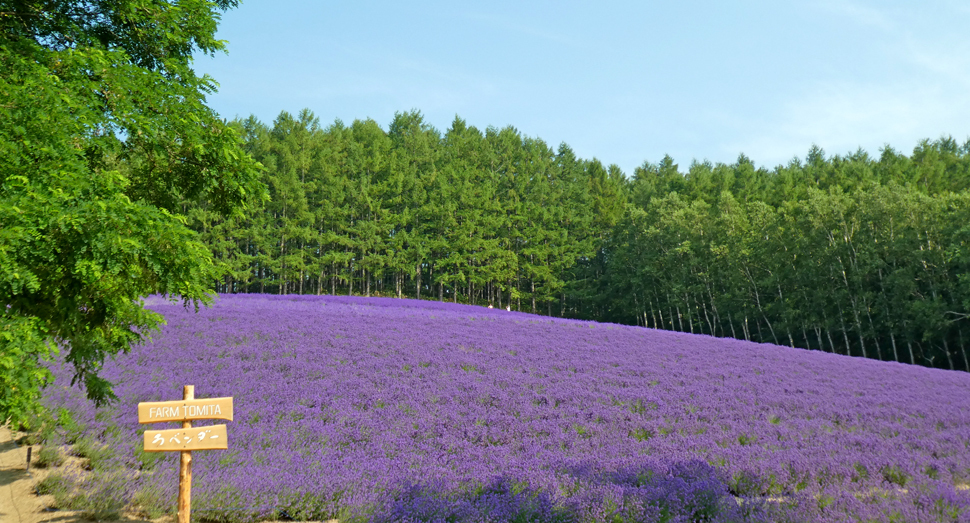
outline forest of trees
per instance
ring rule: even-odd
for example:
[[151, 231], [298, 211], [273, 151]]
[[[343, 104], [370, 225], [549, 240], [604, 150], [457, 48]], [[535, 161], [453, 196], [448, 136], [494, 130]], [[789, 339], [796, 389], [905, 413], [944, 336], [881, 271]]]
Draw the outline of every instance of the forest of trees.
[[657, 164], [645, 163], [628, 178], [617, 166], [577, 157], [565, 143], [555, 148], [510, 128], [478, 130], [457, 117], [443, 134], [429, 125], [417, 111], [396, 114], [386, 131], [372, 119], [322, 126], [312, 112], [304, 110], [295, 116], [283, 111], [270, 127], [252, 117], [230, 123], [245, 138], [244, 148], [263, 165], [270, 198], [260, 211], [225, 219], [206, 204], [185, 204], [183, 212], [227, 271], [215, 287], [222, 293], [358, 294], [442, 300], [735, 338], [970, 372], [970, 140], [962, 145], [950, 138], [920, 142], [909, 157], [886, 146], [877, 159], [860, 150], [850, 155], [828, 157], [818, 148], [775, 169], [758, 168], [743, 154], [731, 165], [694, 161], [684, 172], [667, 156]]

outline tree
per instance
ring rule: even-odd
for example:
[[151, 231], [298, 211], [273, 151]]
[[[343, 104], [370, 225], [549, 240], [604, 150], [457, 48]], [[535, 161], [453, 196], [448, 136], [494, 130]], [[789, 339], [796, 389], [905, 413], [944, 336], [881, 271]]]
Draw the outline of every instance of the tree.
[[218, 275], [208, 249], [188, 227], [180, 211], [181, 201], [205, 199], [221, 214], [239, 213], [249, 199], [262, 196], [258, 164], [242, 151], [238, 137], [205, 103], [205, 95], [216, 89], [212, 78], [196, 76], [191, 67], [192, 53], [212, 54], [225, 48], [214, 36], [220, 12], [237, 5], [233, 0], [201, 0], [196, 2], [119, 0], [0, 0], [0, 201], [0, 421], [25, 422], [38, 408], [39, 390], [50, 378], [40, 361], [62, 348], [89, 397], [99, 403], [113, 398], [111, 385], [97, 374], [106, 356], [126, 351], [165, 320], [145, 307], [141, 297], [154, 293], [181, 298], [186, 306], [208, 303], [211, 284]]
[[309, 260], [305, 251], [312, 238], [313, 215], [310, 211], [306, 196], [306, 190], [312, 188], [313, 182], [307, 183], [307, 177], [315, 178], [319, 165], [319, 122], [311, 112], [304, 108], [296, 119], [284, 111], [276, 119], [272, 130], [269, 157], [274, 167], [267, 180], [271, 198], [267, 211], [271, 213], [276, 235], [272, 236], [272, 246], [267, 245], [267, 250], [276, 254], [270, 266], [278, 278], [278, 292], [283, 295], [290, 289], [302, 294]]
[[415, 285], [415, 297], [421, 299], [422, 269], [426, 264], [431, 242], [428, 232], [436, 220], [437, 206], [433, 198], [429, 198], [428, 190], [434, 187], [438, 172], [436, 165], [440, 137], [435, 129], [426, 123], [420, 112], [412, 111], [404, 113], [397, 113], [389, 127], [388, 135], [392, 145], [389, 178], [383, 190], [392, 218], [392, 225], [386, 259], [386, 266], [394, 275], [396, 295], [400, 297], [403, 291], [403, 281], [408, 277], [412, 277]]

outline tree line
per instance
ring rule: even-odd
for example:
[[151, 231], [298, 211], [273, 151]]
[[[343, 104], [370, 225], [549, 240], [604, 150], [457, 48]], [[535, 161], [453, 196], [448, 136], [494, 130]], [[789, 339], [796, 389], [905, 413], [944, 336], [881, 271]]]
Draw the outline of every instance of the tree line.
[[322, 126], [309, 109], [294, 115], [283, 112], [269, 126], [252, 117], [229, 124], [244, 138], [243, 148], [264, 166], [263, 176], [271, 197], [259, 211], [225, 218], [207, 202], [183, 204], [183, 212], [225, 270], [215, 289], [221, 292], [349, 294], [407, 297], [479, 304], [550, 315], [610, 321], [969, 371], [970, 251], [970, 141], [961, 145], [951, 138], [920, 142], [909, 157], [886, 145], [877, 159], [862, 151], [829, 157], [814, 145], [805, 157], [767, 170], [743, 155], [733, 164], [694, 162], [684, 171], [669, 157], [639, 166], [629, 178], [615, 165], [579, 158], [566, 143], [554, 148], [511, 127], [479, 130], [457, 117], [443, 134], [428, 124], [417, 110], [396, 114], [386, 131], [372, 119]]
[[606, 276], [597, 283], [596, 316], [647, 326], [752, 340], [879, 359], [970, 371], [967, 347], [970, 337], [966, 312], [970, 307], [970, 250], [970, 194], [965, 191], [970, 164], [967, 146], [957, 150], [951, 140], [920, 144], [909, 159], [887, 148], [878, 161], [862, 153], [825, 160], [819, 150], [812, 149], [805, 164], [798, 162], [761, 174], [752, 191], [741, 188], [732, 172], [751, 170], [744, 158], [735, 167], [694, 164], [685, 177], [664, 179], [663, 167], [639, 170], [632, 183], [633, 203], [606, 243]]
[[245, 140], [245, 149], [266, 168], [264, 174], [271, 198], [262, 211], [226, 220], [205, 204], [185, 206], [184, 213], [228, 270], [215, 287], [221, 292], [356, 294], [438, 299], [466, 303], [488, 303], [494, 306], [565, 315], [568, 303], [567, 284], [573, 280], [576, 260], [587, 259], [623, 214], [625, 178], [618, 167], [578, 158], [566, 144], [555, 150], [539, 139], [525, 137], [513, 128], [478, 130], [457, 118], [443, 135], [426, 123], [419, 112], [398, 113], [386, 132], [373, 120], [358, 120], [348, 126], [338, 121], [323, 129], [308, 109], [294, 116], [284, 112], [268, 127], [252, 117], [234, 123]]

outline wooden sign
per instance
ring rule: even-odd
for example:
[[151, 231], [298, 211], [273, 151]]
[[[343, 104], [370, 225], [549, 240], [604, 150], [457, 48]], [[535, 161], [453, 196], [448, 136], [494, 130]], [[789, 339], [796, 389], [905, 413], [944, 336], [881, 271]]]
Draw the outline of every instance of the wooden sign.
[[233, 421], [233, 397], [228, 397], [159, 402], [143, 402], [138, 404], [138, 422], [142, 424], [173, 421], [186, 421], [202, 419], [217, 419]]
[[138, 420], [141, 424], [174, 421], [182, 421], [182, 429], [148, 430], [144, 433], [144, 451], [151, 452], [180, 451], [179, 488], [177, 511], [177, 523], [190, 523], [191, 506], [192, 450], [205, 450], [228, 449], [226, 425], [216, 425], [200, 427], [192, 427], [192, 420], [203, 419], [222, 419], [231, 421], [233, 417], [233, 397], [201, 399], [195, 399], [194, 386], [186, 385], [183, 389], [183, 401], [143, 402], [138, 404]]
[[226, 425], [213, 425], [211, 426], [197, 427], [181, 429], [157, 430], [149, 430], [144, 432], [144, 451], [151, 452], [206, 450], [217, 450], [228, 449]]

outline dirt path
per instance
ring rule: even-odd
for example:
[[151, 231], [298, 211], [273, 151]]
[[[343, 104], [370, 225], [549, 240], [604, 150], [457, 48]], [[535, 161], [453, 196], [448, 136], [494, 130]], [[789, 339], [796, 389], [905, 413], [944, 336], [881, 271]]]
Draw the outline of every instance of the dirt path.
[[[72, 511], [59, 511], [47, 509], [52, 502], [51, 496], [36, 496], [35, 485], [46, 476], [47, 470], [32, 468], [30, 472], [26, 471], [26, 462], [27, 448], [17, 445], [15, 439], [18, 435], [11, 432], [7, 426], [0, 426], [0, 523], [91, 523], [81, 517], [80, 513]], [[123, 519], [124, 522], [131, 523], [138, 520]], [[34, 453], [38, 450], [35, 446]]]
[[10, 430], [6, 427], [0, 427], [0, 523], [22, 523], [44, 521], [37, 517], [44, 514], [42, 510], [44, 506], [40, 498], [33, 493], [33, 487], [35, 480], [35, 474], [25, 471], [27, 449], [16, 444]]
[[16, 444], [10, 430], [5, 426], [0, 428], [0, 523], [21, 523], [43, 521], [36, 517], [43, 514], [44, 505], [40, 498], [33, 493], [33, 486], [37, 476], [33, 472], [29, 473], [25, 470], [27, 449]]

